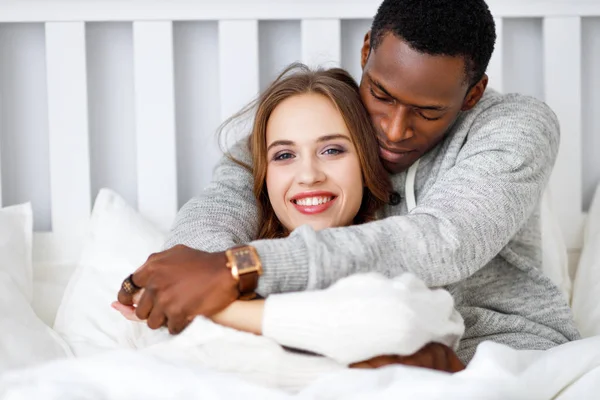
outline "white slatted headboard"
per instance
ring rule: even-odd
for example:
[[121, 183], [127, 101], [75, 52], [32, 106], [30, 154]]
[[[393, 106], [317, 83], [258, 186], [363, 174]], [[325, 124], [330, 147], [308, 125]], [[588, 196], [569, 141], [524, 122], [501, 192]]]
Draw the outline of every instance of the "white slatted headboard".
[[[37, 241], [53, 244], [42, 246], [48, 252], [35, 258], [77, 258], [77, 240], [86, 225], [93, 198], [100, 187], [112, 186], [159, 226], [168, 227], [178, 208], [209, 181], [213, 165], [220, 156], [214, 132], [219, 123], [247, 103], [285, 65], [298, 59], [308, 64], [342, 65], [359, 78], [359, 48], [380, 0], [246, 0], [194, 1], [38, 0], [4, 1], [0, 11], [0, 206], [32, 200], [36, 214]], [[488, 71], [492, 86], [502, 91], [520, 91], [543, 98], [557, 113], [562, 125], [562, 146], [551, 183], [552, 199], [570, 250], [580, 249], [584, 207], [600, 174], [600, 163], [591, 158], [590, 146], [600, 146], [600, 77], [600, 0], [488, 0], [497, 22], [498, 44]]]

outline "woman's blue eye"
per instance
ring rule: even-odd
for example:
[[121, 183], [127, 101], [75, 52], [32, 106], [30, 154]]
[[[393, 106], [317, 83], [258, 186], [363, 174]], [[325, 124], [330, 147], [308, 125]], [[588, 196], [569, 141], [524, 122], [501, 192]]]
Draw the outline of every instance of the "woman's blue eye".
[[324, 151], [323, 154], [330, 155], [336, 155], [344, 153], [344, 149], [330, 148]]
[[293, 156], [291, 153], [287, 152], [286, 153], [282, 153], [278, 154], [274, 157], [274, 160], [278, 161], [282, 160], [286, 160], [294, 157]]

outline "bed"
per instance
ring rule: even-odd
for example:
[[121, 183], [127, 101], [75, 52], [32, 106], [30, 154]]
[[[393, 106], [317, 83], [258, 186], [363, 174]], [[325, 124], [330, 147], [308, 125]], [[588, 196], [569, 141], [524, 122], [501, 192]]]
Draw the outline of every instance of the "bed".
[[[124, 360], [140, 367], [140, 375], [146, 379], [166, 374], [190, 392], [214, 393], [215, 398], [231, 398], [247, 392], [262, 398], [283, 398], [288, 395], [241, 382], [236, 385], [221, 385], [230, 378], [204, 370], [191, 375], [210, 374], [211, 380], [182, 379], [176, 369], [126, 353], [94, 363], [62, 364], [60, 368], [41, 362], [69, 352], [53, 329], [57, 311], [74, 272], [89, 252], [94, 222], [92, 208], [99, 195], [109, 193], [128, 219], [140, 235], [147, 235], [135, 254], [118, 254], [133, 263], [156, 247], [173, 220], [178, 208], [209, 181], [212, 170], [221, 153], [214, 133], [219, 123], [244, 105], [287, 64], [298, 59], [310, 65], [341, 65], [359, 78], [358, 50], [379, 2], [374, 0], [284, 1], [136, 1], [128, 2], [83, 0], [78, 2], [29, 0], [3, 3], [0, 23], [0, 207], [32, 202], [7, 212], [5, 228], [18, 226], [22, 235], [9, 248], [27, 273], [19, 275], [32, 311], [25, 324], [50, 343], [42, 350], [31, 349], [19, 367], [30, 367], [23, 373], [10, 373], [0, 380], [0, 398], [9, 398], [11, 392], [31, 399], [50, 386], [58, 398], [77, 398], [77, 390], [100, 390], [102, 381], [82, 378], [80, 387], [68, 388], [55, 371], [80, 371], [82, 376], [109, 376], [109, 371], [124, 371]], [[600, 2], [589, 0], [547, 0], [532, 2], [488, 0], [497, 22], [499, 41], [488, 71], [492, 87], [503, 92], [518, 91], [542, 98], [555, 110], [561, 122], [562, 142], [558, 160], [542, 205], [545, 269], [572, 303], [577, 322], [587, 339], [542, 355], [534, 352], [515, 353], [491, 344], [482, 348], [468, 372], [457, 378], [427, 372], [402, 369], [360, 374], [347, 371], [307, 387], [297, 396], [309, 398], [320, 392], [322, 398], [392, 396], [402, 388], [423, 398], [436, 398], [441, 393], [452, 393], [474, 399], [496, 387], [498, 398], [578, 398], [600, 387], [600, 314], [597, 310], [600, 274], [600, 195], [593, 196], [600, 170], [592, 157], [600, 121], [592, 111], [600, 106], [597, 71], [599, 66]], [[148, 386], [145, 398], [167, 398], [156, 384]], [[126, 383], [114, 375], [114, 387], [122, 397], [127, 392]], [[35, 383], [27, 393], [24, 387], [26, 381]]]

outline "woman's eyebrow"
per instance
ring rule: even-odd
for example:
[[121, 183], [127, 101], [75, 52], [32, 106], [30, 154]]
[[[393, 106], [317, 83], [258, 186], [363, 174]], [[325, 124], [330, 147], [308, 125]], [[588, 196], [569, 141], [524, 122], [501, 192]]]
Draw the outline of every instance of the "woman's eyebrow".
[[326, 135], [319, 137], [317, 141], [320, 142], [325, 142], [337, 139], [343, 139], [349, 141], [351, 141], [349, 137], [347, 135], [341, 134], [328, 134], [330, 135]]
[[289, 146], [294, 145], [294, 142], [289, 140], [277, 140], [273, 142], [268, 146], [267, 151], [268, 151], [272, 148], [278, 146]]

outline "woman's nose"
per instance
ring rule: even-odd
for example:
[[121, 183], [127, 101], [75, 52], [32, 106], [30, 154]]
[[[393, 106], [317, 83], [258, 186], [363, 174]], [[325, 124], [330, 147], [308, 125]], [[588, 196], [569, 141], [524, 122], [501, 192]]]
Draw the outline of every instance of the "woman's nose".
[[306, 160], [302, 162], [298, 171], [298, 183], [305, 185], [312, 185], [320, 183], [324, 181], [326, 176], [321, 167], [319, 161], [311, 158]]

